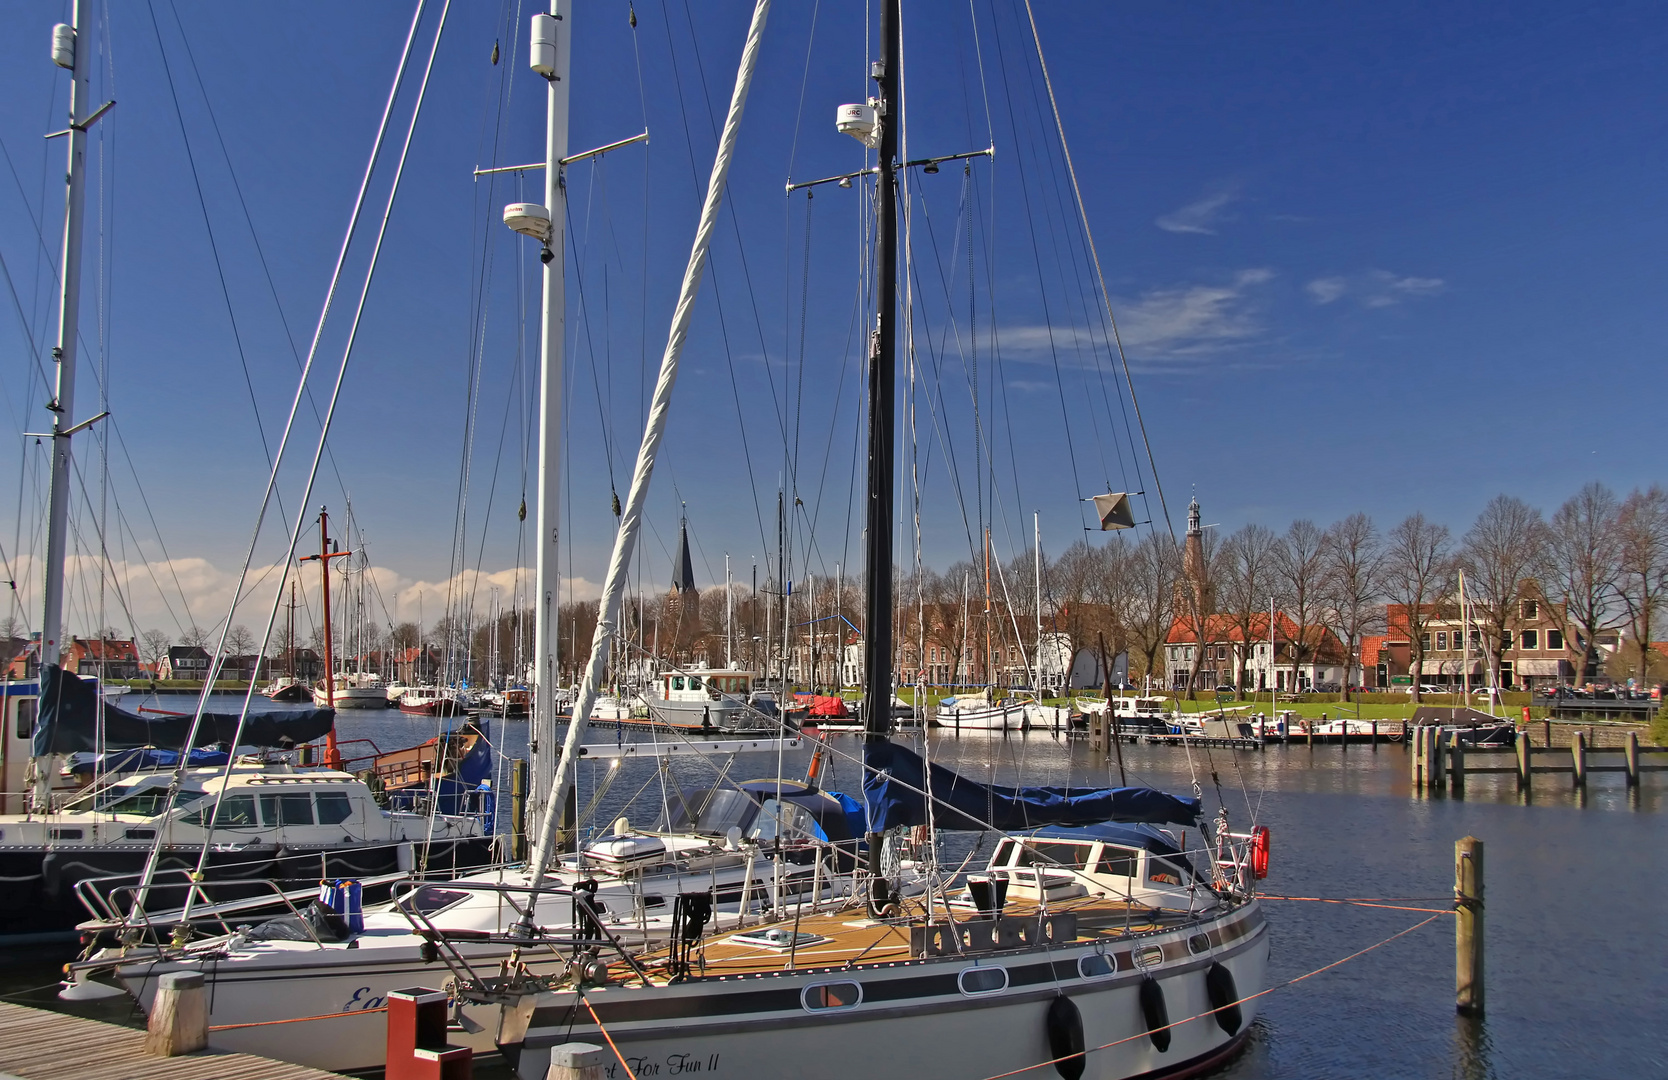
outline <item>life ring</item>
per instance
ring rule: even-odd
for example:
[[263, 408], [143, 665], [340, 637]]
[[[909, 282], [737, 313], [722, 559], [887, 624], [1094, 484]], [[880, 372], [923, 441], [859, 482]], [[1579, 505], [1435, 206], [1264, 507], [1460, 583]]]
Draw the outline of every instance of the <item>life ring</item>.
[[1236, 1035], [1243, 1023], [1236, 983], [1231, 972], [1219, 962], [1212, 964], [1206, 973], [1207, 996], [1218, 1024], [1224, 1032], [1230, 1036]]
[[1141, 981], [1139, 989], [1140, 1004], [1152, 1044], [1161, 1053], [1166, 1052], [1171, 1044], [1171, 1030], [1169, 1024], [1167, 1006], [1164, 992], [1157, 980], [1150, 976], [1145, 976]]
[[1046, 1014], [1045, 1026], [1051, 1054], [1056, 1070], [1064, 1080], [1080, 1080], [1086, 1070], [1085, 1042], [1081, 1014], [1075, 1004], [1063, 993], [1059, 993], [1052, 1002]]
[[1252, 872], [1255, 878], [1259, 880], [1266, 878], [1269, 866], [1270, 850], [1270, 832], [1267, 826], [1257, 826], [1252, 831], [1250, 855]]

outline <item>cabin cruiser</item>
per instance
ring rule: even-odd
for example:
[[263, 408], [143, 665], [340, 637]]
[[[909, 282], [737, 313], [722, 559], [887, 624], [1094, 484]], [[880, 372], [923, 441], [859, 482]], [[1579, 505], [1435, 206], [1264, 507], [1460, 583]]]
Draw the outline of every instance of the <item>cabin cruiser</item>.
[[430, 687], [407, 689], [398, 699], [399, 708], [404, 714], [433, 717], [448, 717], [458, 715], [466, 711], [466, 707], [458, 693], [448, 688]]
[[772, 732], [779, 728], [779, 720], [751, 707], [748, 700], [756, 673], [737, 669], [690, 668], [660, 674], [654, 692], [645, 696], [650, 715], [658, 722], [685, 732]]
[[[144, 1008], [151, 1005], [159, 976], [177, 970], [201, 971], [208, 985], [212, 1049], [256, 1054], [335, 1071], [379, 1068], [384, 1062], [386, 1020], [378, 1011], [390, 990], [439, 983], [453, 969], [495, 970], [515, 958], [531, 973], [556, 975], [567, 970], [577, 950], [606, 948], [609, 941], [637, 949], [658, 947], [670, 938], [676, 914], [689, 897], [705, 897], [715, 929], [734, 930], [807, 902], [837, 902], [850, 894], [858, 840], [851, 831], [853, 801], [798, 782], [770, 780], [678, 791], [653, 829], [638, 829], [625, 819], [562, 860], [531, 909], [536, 930], [516, 936], [531, 880], [526, 867], [493, 870], [442, 882], [402, 886], [396, 900], [344, 921], [325, 912], [298, 913], [175, 949], [109, 948], [76, 965], [76, 985], [85, 986], [90, 971], [110, 971]], [[475, 1005], [450, 1040], [491, 1054], [496, 1009]], [[305, 1018], [360, 1011], [364, 1016]]]
[[996, 699], [988, 693], [979, 695], [947, 698], [939, 703], [936, 716], [938, 725], [960, 731], [969, 730], [1022, 731], [1028, 727], [1030, 709], [1034, 703], [1016, 698]]

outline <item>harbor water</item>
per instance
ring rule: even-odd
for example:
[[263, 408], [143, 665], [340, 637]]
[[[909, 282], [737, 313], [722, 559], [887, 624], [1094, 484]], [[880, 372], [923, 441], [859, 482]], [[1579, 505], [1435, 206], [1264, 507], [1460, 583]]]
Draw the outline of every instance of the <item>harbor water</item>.
[[[1368, 899], [1382, 907], [1269, 898], [1272, 983], [1245, 1054], [1216, 1075], [1242, 1080], [1285, 1078], [1564, 1078], [1668, 1076], [1668, 975], [1661, 942], [1668, 939], [1668, 862], [1659, 857], [1668, 815], [1668, 773], [1651, 773], [1631, 792], [1620, 774], [1596, 774], [1579, 794], [1566, 775], [1539, 775], [1527, 803], [1510, 775], [1472, 776], [1463, 798], [1413, 794], [1401, 744], [1378, 746], [1272, 746], [1262, 751], [1124, 746], [1123, 769], [1128, 783], [1203, 794], [1208, 814], [1225, 804], [1235, 830], [1260, 823], [1272, 829], [1272, 867], [1262, 889], [1272, 897]], [[1072, 786], [1121, 782], [1116, 757], [1039, 732], [1023, 736], [933, 734], [928, 749], [932, 759], [975, 779]], [[1486, 842], [1487, 1014], [1478, 1022], [1455, 1016], [1454, 933], [1450, 915], [1292, 985], [1281, 985], [1368, 949], [1430, 917], [1426, 910], [1451, 908], [1454, 841], [1471, 834]], [[662, 784], [710, 782], [716, 768], [702, 759], [677, 758], [663, 778], [646, 759], [625, 762], [592, 821], [605, 828], [621, 813], [646, 826], [659, 808]], [[373, 740], [383, 751], [420, 742], [445, 722], [388, 712], [342, 713], [340, 738]], [[0, 962], [0, 993], [19, 1003], [49, 1005], [51, 992], [39, 989], [65, 957], [37, 947]], [[824, 786], [854, 792], [859, 788], [860, 736], [831, 734]], [[777, 775], [777, 754], [738, 757], [727, 774], [737, 780]], [[513, 720], [491, 733], [505, 756], [527, 757], [527, 724]], [[781, 755], [781, 776], [801, 777], [810, 758], [810, 741]], [[971, 834], [950, 834], [941, 856], [959, 864], [973, 843]], [[589, 762], [581, 767], [579, 804], [587, 805], [603, 766]], [[597, 724], [586, 742], [609, 743], [643, 736]], [[87, 1014], [115, 1019], [105, 1004]]]

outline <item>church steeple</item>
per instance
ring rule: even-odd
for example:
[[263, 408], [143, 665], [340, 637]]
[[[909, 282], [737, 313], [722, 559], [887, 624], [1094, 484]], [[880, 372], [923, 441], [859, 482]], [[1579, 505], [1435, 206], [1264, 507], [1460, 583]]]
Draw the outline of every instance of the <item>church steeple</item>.
[[1191, 501], [1188, 512], [1188, 523], [1186, 535], [1190, 538], [1202, 536], [1201, 515], [1200, 506], [1195, 494]]
[[671, 586], [674, 593], [680, 595], [695, 591], [694, 575], [687, 534], [687, 518], [680, 519], [680, 542], [678, 558], [675, 562]]

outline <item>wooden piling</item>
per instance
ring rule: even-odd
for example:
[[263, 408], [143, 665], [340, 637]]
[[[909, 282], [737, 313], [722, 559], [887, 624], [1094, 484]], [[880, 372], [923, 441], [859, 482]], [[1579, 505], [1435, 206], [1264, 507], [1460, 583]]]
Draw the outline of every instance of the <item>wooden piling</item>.
[[1463, 797], [1465, 788], [1465, 751], [1463, 742], [1456, 733], [1455, 737], [1450, 748], [1450, 773], [1451, 791], [1453, 795]]
[[1445, 769], [1446, 763], [1446, 745], [1447, 733], [1440, 726], [1432, 725], [1430, 732], [1429, 756], [1431, 760], [1431, 773], [1430, 786], [1433, 790], [1440, 791], [1444, 788], [1446, 781]]
[[1637, 732], [1630, 731], [1627, 735], [1627, 740], [1625, 750], [1625, 764], [1627, 785], [1632, 788], [1640, 783], [1640, 750]]
[[1410, 732], [1406, 730], [1404, 725], [1404, 743], [1408, 744], [1410, 783], [1413, 790], [1418, 791], [1422, 785], [1422, 740], [1423, 730], [1422, 726], [1414, 728]]
[[1586, 762], [1587, 740], [1584, 732], [1577, 730], [1572, 733], [1571, 749], [1573, 772], [1573, 781], [1576, 787], [1585, 789], [1587, 767]]
[[1525, 728], [1518, 738], [1516, 750], [1518, 773], [1518, 785], [1520, 790], [1528, 790], [1531, 784], [1532, 768], [1532, 748], [1530, 742], [1529, 730]]
[[1484, 843], [1475, 837], [1468, 836], [1455, 843], [1456, 961], [1456, 1010], [1462, 1014], [1480, 1017], [1484, 1012], [1485, 1001]]
[[526, 816], [528, 780], [528, 763], [523, 759], [514, 759], [511, 764], [511, 856], [513, 861], [522, 862], [528, 858]]
[[1551, 723], [1550, 719], [1543, 719], [1543, 739], [1545, 747], [1552, 748]]
[[545, 1080], [603, 1080], [609, 1056], [603, 1047], [588, 1043], [575, 1042], [558, 1045], [552, 1049]]
[[200, 1051], [208, 1045], [208, 1009], [204, 977], [200, 971], [177, 971], [161, 975], [148, 1019], [143, 1047], [145, 1053], [153, 1056], [172, 1057]]
[[1371, 722], [1371, 741], [1373, 750], [1376, 752], [1379, 744], [1379, 723], [1376, 719]]

